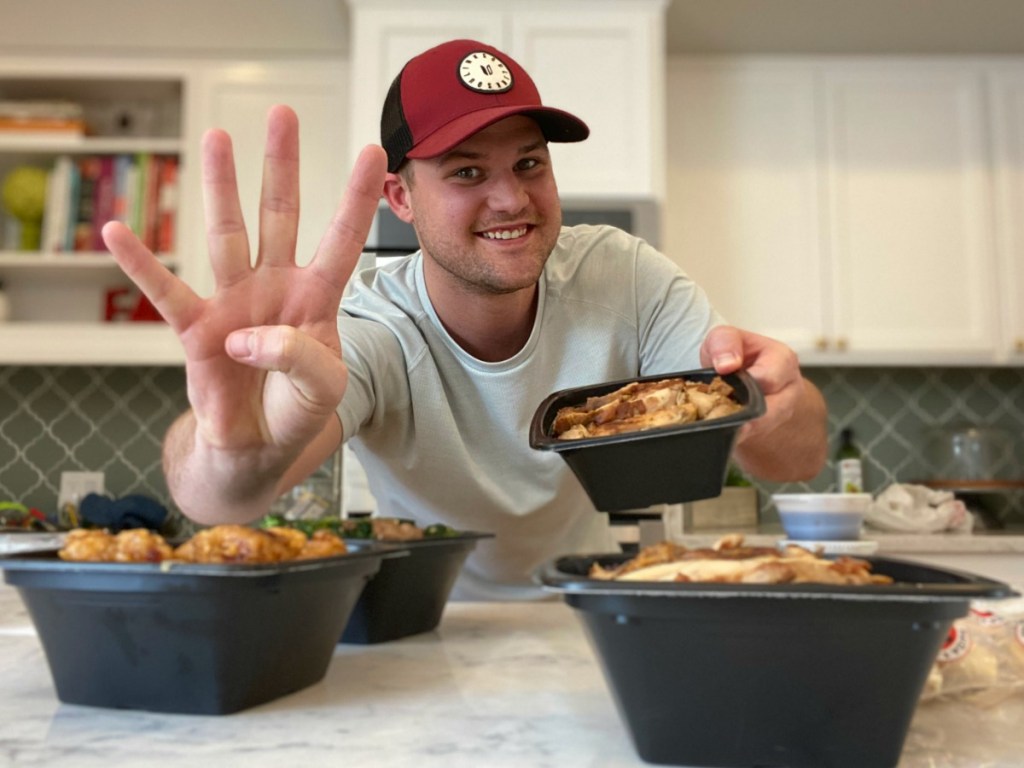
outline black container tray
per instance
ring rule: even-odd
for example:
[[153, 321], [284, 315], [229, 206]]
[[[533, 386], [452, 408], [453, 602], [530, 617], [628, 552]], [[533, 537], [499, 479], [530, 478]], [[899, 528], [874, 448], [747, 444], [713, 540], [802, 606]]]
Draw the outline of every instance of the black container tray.
[[542, 583], [576, 609], [599, 659], [619, 711], [640, 756], [648, 762], [667, 765], [814, 768], [881, 768], [897, 765], [918, 699], [935, 658], [954, 620], [967, 614], [971, 599], [997, 599], [1016, 595], [1008, 585], [973, 575], [884, 558], [867, 558], [876, 573], [892, 576], [900, 584], [853, 586], [815, 585], [760, 585], [654, 582], [611, 582], [587, 578], [591, 563], [613, 566], [630, 558], [626, 555], [563, 557], [545, 567]]
[[[453, 586], [465, 561], [480, 539], [493, 538], [493, 534], [466, 532], [451, 537], [427, 538], [413, 541], [385, 543], [407, 552], [407, 556], [384, 560], [379, 571], [367, 584], [357, 602], [341, 637], [341, 642], [351, 644], [371, 644], [390, 641], [430, 631], [438, 626]], [[359, 546], [358, 540], [349, 539], [348, 543], [355, 548]]]
[[730, 455], [738, 430], [745, 423], [763, 414], [766, 406], [762, 392], [752, 377], [744, 371], [720, 376], [735, 389], [733, 396], [743, 407], [740, 411], [723, 418], [608, 436], [561, 441], [552, 435], [552, 425], [559, 408], [583, 404], [587, 398], [608, 394], [627, 384], [673, 378], [709, 382], [718, 374], [711, 368], [619, 380], [592, 386], [568, 389], [551, 394], [538, 406], [531, 423], [529, 437], [531, 448], [555, 451], [567, 462], [598, 510], [611, 511], [644, 507], [659, 503], [678, 503], [715, 497], [721, 494]]
[[60, 701], [72, 704], [190, 714], [227, 714], [270, 701], [318, 682], [325, 675], [339, 636], [362, 589], [389, 554], [383, 548], [363, 547], [360, 551], [328, 558], [255, 565], [166, 563], [157, 564], [67, 562], [57, 559], [55, 551], [17, 555], [0, 559], [6, 582], [18, 590], [40, 638]]

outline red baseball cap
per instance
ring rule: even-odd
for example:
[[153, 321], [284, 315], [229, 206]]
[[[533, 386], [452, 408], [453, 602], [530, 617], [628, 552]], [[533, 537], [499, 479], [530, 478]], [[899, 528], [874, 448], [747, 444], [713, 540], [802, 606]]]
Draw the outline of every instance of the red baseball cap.
[[381, 142], [388, 155], [388, 171], [395, 172], [406, 158], [423, 159], [443, 154], [485, 127], [512, 115], [526, 115], [536, 120], [546, 139], [553, 142], [577, 142], [587, 138], [590, 130], [585, 123], [568, 112], [543, 105], [537, 88], [527, 72], [509, 56], [493, 47], [477, 41], [461, 39], [451, 41], [430, 49], [410, 60], [394, 80], [385, 99], [381, 120]]

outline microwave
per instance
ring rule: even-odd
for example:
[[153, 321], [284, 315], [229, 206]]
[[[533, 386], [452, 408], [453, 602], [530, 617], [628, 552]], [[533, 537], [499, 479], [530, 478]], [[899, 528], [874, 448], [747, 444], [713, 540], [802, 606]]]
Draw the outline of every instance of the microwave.
[[[569, 226], [580, 224], [608, 224], [640, 237], [658, 249], [661, 240], [659, 205], [652, 199], [568, 198], [562, 198], [563, 225]], [[383, 257], [405, 255], [418, 250], [419, 246], [413, 227], [397, 218], [388, 205], [382, 202], [379, 207], [369, 233], [365, 250]]]

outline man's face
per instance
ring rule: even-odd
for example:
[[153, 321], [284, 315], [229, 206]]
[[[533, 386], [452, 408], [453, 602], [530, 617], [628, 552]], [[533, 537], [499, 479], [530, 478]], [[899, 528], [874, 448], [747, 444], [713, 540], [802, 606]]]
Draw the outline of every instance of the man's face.
[[409, 161], [411, 174], [403, 174], [407, 220], [414, 224], [423, 252], [459, 284], [478, 293], [504, 294], [534, 285], [557, 239], [561, 224], [561, 210], [546, 141], [536, 123], [528, 117], [514, 116], [487, 127], [441, 157]]

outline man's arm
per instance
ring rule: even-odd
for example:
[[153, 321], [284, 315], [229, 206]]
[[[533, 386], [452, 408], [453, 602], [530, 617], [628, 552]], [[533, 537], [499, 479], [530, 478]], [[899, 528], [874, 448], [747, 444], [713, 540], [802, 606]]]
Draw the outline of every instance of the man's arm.
[[827, 407], [819, 390], [801, 374], [798, 359], [792, 349], [778, 341], [732, 327], [721, 326], [712, 329], [701, 348], [701, 365], [712, 366], [720, 373], [729, 373], [744, 367], [753, 376], [764, 392], [767, 408], [764, 416], [746, 424], [739, 433], [733, 457], [743, 470], [759, 479], [771, 481], [805, 481], [814, 478], [822, 469], [827, 459]]

